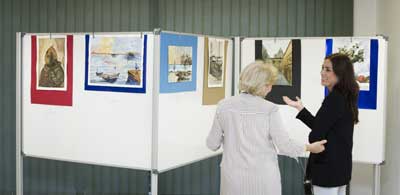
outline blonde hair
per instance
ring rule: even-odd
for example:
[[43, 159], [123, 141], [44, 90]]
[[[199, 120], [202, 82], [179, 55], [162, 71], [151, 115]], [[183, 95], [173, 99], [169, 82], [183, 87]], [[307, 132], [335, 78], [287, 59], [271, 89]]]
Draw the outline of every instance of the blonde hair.
[[261, 97], [265, 96], [263, 89], [264, 85], [273, 85], [276, 80], [277, 76], [277, 69], [270, 64], [262, 61], [256, 61], [246, 66], [244, 70], [241, 72], [239, 82], [239, 91], [242, 92], [248, 93], [257, 96], [261, 96]]

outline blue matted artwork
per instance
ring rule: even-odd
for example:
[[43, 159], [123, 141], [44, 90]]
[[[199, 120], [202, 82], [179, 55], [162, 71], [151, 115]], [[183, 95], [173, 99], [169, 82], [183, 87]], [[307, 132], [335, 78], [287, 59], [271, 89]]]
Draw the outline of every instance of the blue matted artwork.
[[[370, 61], [369, 78], [369, 89], [367, 90], [360, 89], [358, 103], [358, 108], [365, 109], [376, 109], [377, 103], [377, 79], [378, 73], [377, 75], [378, 69], [378, 52], [379, 44], [377, 39], [371, 39], [370, 42], [370, 56], [369, 63]], [[331, 55], [333, 51], [333, 39], [326, 39], [326, 56]], [[327, 95], [328, 91], [325, 87], [325, 95]]]
[[161, 41], [160, 46], [160, 93], [171, 93], [189, 91], [196, 91], [197, 75], [197, 37], [189, 35], [182, 35], [167, 33], [161, 33], [160, 37]]
[[120, 36], [107, 35], [103, 36], [99, 35], [94, 38], [87, 34], [85, 37], [86, 42], [85, 55], [85, 90], [104, 91], [135, 93], [146, 93], [146, 67], [147, 45], [147, 35], [144, 35], [142, 39], [140, 36], [118, 35]]

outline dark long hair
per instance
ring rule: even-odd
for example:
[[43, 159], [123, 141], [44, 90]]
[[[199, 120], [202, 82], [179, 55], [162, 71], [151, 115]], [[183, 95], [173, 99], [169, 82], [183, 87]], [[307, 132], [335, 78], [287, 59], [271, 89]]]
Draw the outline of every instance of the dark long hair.
[[324, 58], [331, 61], [333, 70], [338, 79], [338, 83], [332, 88], [344, 95], [347, 103], [352, 112], [353, 120], [354, 124], [357, 124], [359, 122], [358, 115], [358, 106], [359, 86], [356, 81], [353, 64], [348, 56], [343, 54], [336, 53]]

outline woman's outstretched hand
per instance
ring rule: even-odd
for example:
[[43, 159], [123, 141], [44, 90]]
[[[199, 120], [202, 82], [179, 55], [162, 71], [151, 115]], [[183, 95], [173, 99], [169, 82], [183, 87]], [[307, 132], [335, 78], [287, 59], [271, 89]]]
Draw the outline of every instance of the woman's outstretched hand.
[[283, 101], [288, 105], [295, 108], [299, 111], [301, 111], [304, 107], [302, 103], [300, 98], [296, 96], [297, 101], [294, 101], [289, 98], [290, 97], [284, 96], [283, 97]]
[[324, 143], [325, 145], [327, 142], [327, 140], [320, 140], [322, 141], [317, 141], [312, 143], [308, 145], [306, 145], [306, 150], [312, 153], [319, 153], [324, 151], [325, 149]]

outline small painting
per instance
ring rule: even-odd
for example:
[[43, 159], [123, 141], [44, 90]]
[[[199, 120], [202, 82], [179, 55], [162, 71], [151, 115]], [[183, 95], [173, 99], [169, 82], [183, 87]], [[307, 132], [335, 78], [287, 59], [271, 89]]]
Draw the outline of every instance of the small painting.
[[340, 53], [345, 54], [349, 56], [352, 63], [353, 63], [355, 74], [356, 79], [359, 85], [361, 90], [369, 90], [370, 80], [370, 40], [354, 38], [349, 39], [336, 39], [334, 43], [333, 53]]
[[169, 45], [171, 46], [168, 46], [168, 82], [170, 83], [183, 82], [187, 82], [192, 80], [192, 48], [190, 47], [178, 46]]
[[31, 35], [31, 67], [30, 71], [31, 77], [30, 79], [31, 83], [31, 103], [34, 104], [53, 105], [62, 106], [72, 106], [73, 84], [73, 35], [64, 35], [58, 34], [56, 35]]
[[160, 93], [175, 93], [192, 91], [196, 91], [197, 75], [197, 37], [195, 36], [172, 33], [161, 32], [160, 35]]
[[262, 56], [264, 61], [273, 65], [278, 71], [277, 80], [274, 85], [292, 86], [292, 40], [263, 40], [262, 45]]
[[38, 79], [36, 83], [38, 84], [37, 88], [43, 90], [61, 90], [65, 91], [67, 86], [66, 85], [66, 60], [65, 56], [66, 48], [66, 38], [46, 38], [38, 38], [38, 50], [37, 79]]
[[209, 48], [208, 53], [209, 51], [208, 58], [209, 56], [208, 63], [208, 87], [223, 87], [224, 83], [223, 77], [224, 79], [225, 61], [225, 40], [221, 40], [210, 38], [209, 41]]
[[255, 59], [264, 61], [267, 64], [271, 64], [277, 71], [277, 78], [273, 86], [272, 91], [267, 95], [266, 99], [273, 102], [277, 104], [285, 104], [282, 99], [282, 96], [286, 96], [290, 97], [294, 99], [301, 96], [301, 40], [297, 39], [290, 39], [284, 38], [278, 39], [269, 39], [255, 40]]

